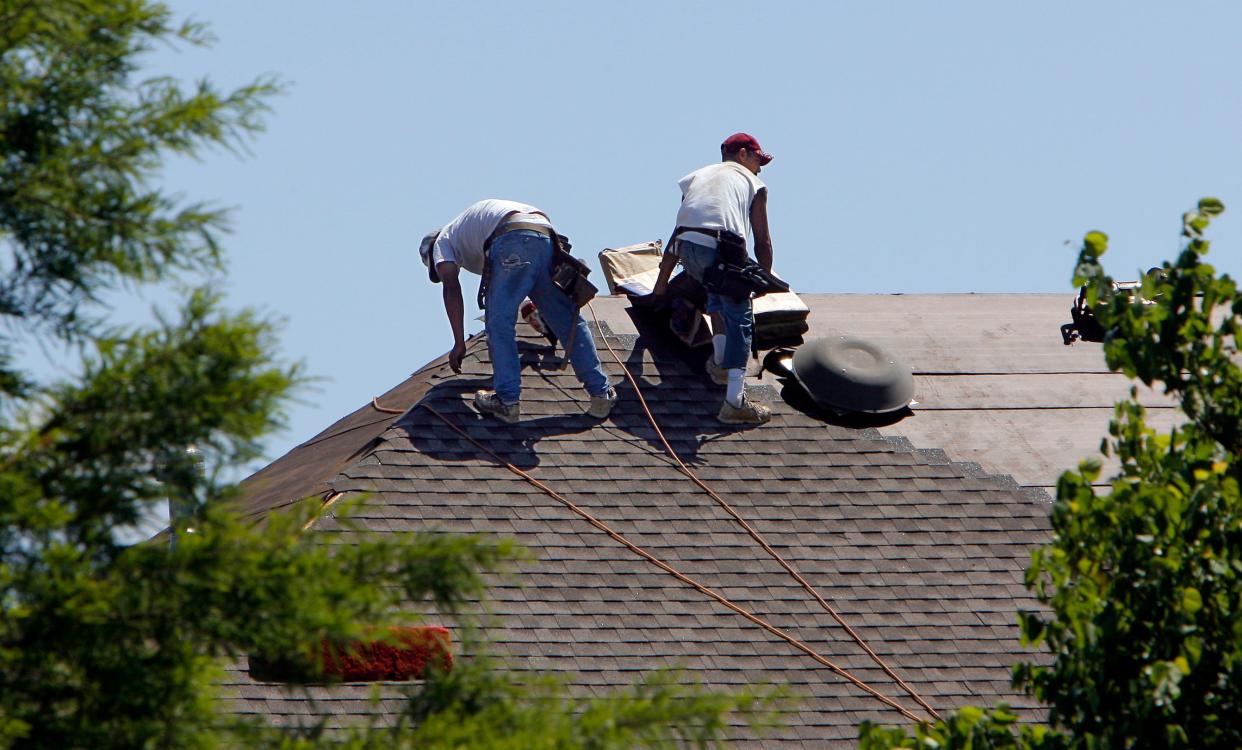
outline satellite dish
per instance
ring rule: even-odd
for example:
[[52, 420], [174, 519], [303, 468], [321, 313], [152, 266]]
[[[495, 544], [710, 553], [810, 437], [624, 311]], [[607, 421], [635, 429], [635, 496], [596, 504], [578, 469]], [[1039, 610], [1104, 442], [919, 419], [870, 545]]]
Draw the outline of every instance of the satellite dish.
[[910, 406], [914, 391], [914, 381], [910, 369], [889, 352], [873, 342], [848, 336], [813, 339], [796, 350], [790, 363], [794, 377], [820, 406], [840, 413], [857, 412], [876, 414], [894, 411]]

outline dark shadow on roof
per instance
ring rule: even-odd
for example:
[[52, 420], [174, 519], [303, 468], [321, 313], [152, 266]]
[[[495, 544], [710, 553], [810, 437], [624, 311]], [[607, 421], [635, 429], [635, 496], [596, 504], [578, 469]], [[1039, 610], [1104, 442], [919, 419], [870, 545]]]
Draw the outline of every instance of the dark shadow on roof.
[[777, 376], [765, 373], [764, 378], [773, 377], [780, 386], [779, 396], [790, 406], [804, 415], [832, 425], [853, 429], [865, 429], [891, 426], [911, 417], [916, 413], [907, 406], [890, 412], [874, 414], [857, 412], [841, 414], [819, 406], [799, 382], [791, 378]]
[[[580, 434], [597, 427], [630, 435], [656, 453], [664, 454], [664, 447], [649, 422], [629, 380], [611, 374], [621, 399], [605, 423], [586, 414], [584, 394], [577, 385], [567, 385], [561, 350], [519, 336], [519, 353], [523, 374], [523, 414], [519, 423], [511, 425], [481, 416], [469, 403], [476, 390], [491, 388], [490, 369], [482, 360], [462, 374], [436, 383], [419, 402], [437, 410], [516, 467], [527, 469], [540, 465], [538, 442], [551, 437]], [[670, 444], [687, 464], [694, 464], [701, 445], [747, 428], [720, 425], [714, 420], [724, 391], [710, 383], [702, 367], [706, 355], [702, 350], [689, 352], [678, 342], [650, 334], [615, 336], [604, 326], [595, 332], [597, 339], [606, 336], [639, 385], [648, 405]], [[419, 450], [438, 460], [459, 461], [479, 459], [479, 450], [469, 445], [426, 409], [414, 408], [394, 424]], [[530, 414], [530, 408], [540, 402], [547, 403], [549, 394], [564, 408], [553, 408], [551, 413]], [[616, 364], [601, 341], [598, 342], [605, 370], [616, 371]]]

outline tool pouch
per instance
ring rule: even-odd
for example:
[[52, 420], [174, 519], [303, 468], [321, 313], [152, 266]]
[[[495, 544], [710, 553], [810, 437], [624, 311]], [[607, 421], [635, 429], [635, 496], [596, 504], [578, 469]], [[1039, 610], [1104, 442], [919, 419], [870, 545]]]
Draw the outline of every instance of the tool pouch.
[[702, 285], [708, 291], [738, 301], [745, 300], [774, 291], [788, 291], [789, 287], [766, 271], [748, 256], [745, 238], [726, 230], [697, 228], [678, 226], [670, 239], [670, 246], [683, 232], [696, 232], [708, 234], [717, 240], [717, 262], [705, 270]]
[[790, 288], [789, 284], [780, 279], [752, 260], [747, 259], [741, 266], [725, 262], [718, 262], [705, 270], [703, 282], [708, 291], [738, 301], [776, 292], [788, 292]]
[[577, 308], [583, 307], [596, 296], [599, 289], [587, 279], [590, 269], [586, 264], [569, 253], [571, 246], [566, 236], [557, 234], [553, 238], [553, 256], [551, 262], [551, 279], [554, 285], [567, 295]]
[[723, 231], [718, 235], [717, 243], [718, 261], [723, 263], [741, 267], [745, 265], [750, 260], [747, 253], [745, 239], [730, 232]]

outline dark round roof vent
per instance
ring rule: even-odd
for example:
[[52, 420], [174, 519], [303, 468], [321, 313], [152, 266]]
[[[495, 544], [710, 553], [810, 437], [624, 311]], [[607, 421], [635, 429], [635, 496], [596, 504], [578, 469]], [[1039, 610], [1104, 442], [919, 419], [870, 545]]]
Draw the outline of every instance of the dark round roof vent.
[[839, 412], [884, 413], [904, 408], [910, 404], [914, 393], [914, 383], [910, 369], [882, 347], [866, 340], [845, 336], [813, 339], [797, 349], [792, 362], [794, 375], [802, 386], [820, 406]]

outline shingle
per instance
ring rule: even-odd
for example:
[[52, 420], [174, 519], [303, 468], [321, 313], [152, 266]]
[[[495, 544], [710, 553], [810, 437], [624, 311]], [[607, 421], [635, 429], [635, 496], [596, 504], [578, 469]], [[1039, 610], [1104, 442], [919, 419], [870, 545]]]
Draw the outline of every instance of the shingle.
[[[678, 453], [809, 579], [836, 608], [940, 708], [1005, 700], [1025, 711], [1032, 702], [1009, 687], [1009, 664], [1018, 659], [1016, 609], [1036, 606], [1021, 580], [1031, 547], [1048, 538], [1047, 506], [1032, 502], [1011, 479], [989, 475], [931, 444], [890, 439], [895, 425], [875, 429], [823, 423], [770, 396], [776, 416], [771, 424], [754, 430], [721, 429], [714, 421], [720, 394], [683, 360], [657, 343], [643, 342], [644, 393]], [[338, 465], [330, 486], [345, 492], [375, 491], [360, 524], [381, 533], [430, 526], [510, 535], [537, 553], [512, 579], [496, 578], [490, 605], [500, 619], [493, 647], [519, 668], [561, 671], [579, 691], [597, 691], [630, 683], [638, 672], [677, 664], [712, 686], [743, 686], [755, 681], [796, 685], [802, 708], [786, 715], [788, 726], [763, 747], [819, 747], [837, 741], [850, 747], [862, 717], [894, 723], [901, 718], [778, 639], [654, 568], [488, 457], [422, 408], [377, 427], [372, 413], [359, 413], [338, 428], [373, 432], [369, 449]], [[647, 424], [627, 384], [613, 417], [601, 424], [582, 415], [585, 399], [571, 373], [523, 370], [523, 423], [502, 427], [477, 417], [441, 360], [380, 399], [384, 403], [428, 402], [474, 437], [702, 582], [743, 603], [891, 692], [892, 685], [836, 624], [702, 492], [677, 471]], [[227, 676], [233, 711], [265, 714], [272, 723], [288, 723], [319, 709], [282, 687], [252, 683], [243, 670], [231, 669]], [[331, 709], [342, 716], [399, 711], [398, 686], [384, 688], [388, 703], [372, 707], [357, 686], [341, 686]], [[479, 376], [489, 373], [485, 349], [474, 339], [465, 370]], [[353, 532], [335, 531], [327, 521], [318, 532], [345, 543]], [[635, 339], [617, 339], [622, 358], [632, 357]], [[532, 362], [543, 355], [523, 339], [523, 357]]]

